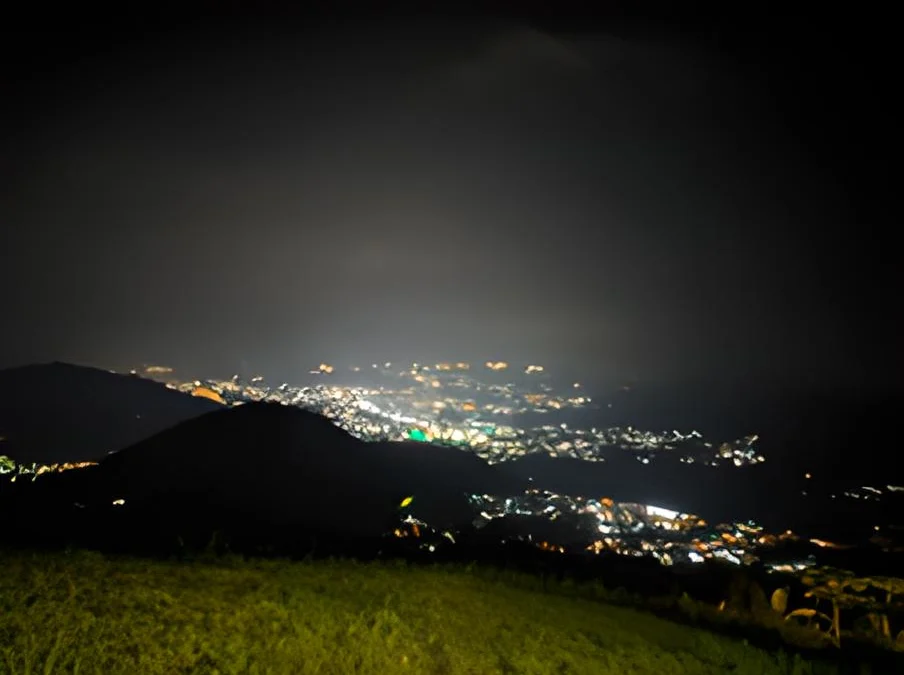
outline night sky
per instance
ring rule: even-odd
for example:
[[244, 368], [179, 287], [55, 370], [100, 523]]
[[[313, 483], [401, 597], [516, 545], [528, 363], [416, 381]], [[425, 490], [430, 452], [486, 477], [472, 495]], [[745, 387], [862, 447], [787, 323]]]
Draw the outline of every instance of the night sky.
[[775, 23], [756, 17], [688, 17], [678, 21], [531, 15], [334, 17], [286, 14], [249, 19], [236, 12], [227, 17], [113, 23], [9, 24], [4, 47], [0, 175], [3, 312], [0, 366], [58, 359], [119, 368], [160, 362], [200, 376], [243, 372], [291, 380], [322, 361], [365, 364], [375, 360], [500, 359], [535, 362], [602, 382], [716, 380], [774, 386], [899, 387], [901, 303], [897, 283], [899, 205], [891, 200], [892, 74], [879, 18], [819, 17]]

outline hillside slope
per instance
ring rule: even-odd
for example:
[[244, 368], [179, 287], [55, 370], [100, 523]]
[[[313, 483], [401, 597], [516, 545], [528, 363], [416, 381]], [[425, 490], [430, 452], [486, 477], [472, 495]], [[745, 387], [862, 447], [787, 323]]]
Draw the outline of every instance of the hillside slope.
[[529, 673], [673, 675], [731, 672], [740, 675], [838, 673], [836, 666], [758, 649], [743, 642], [671, 622], [638, 611], [540, 591], [528, 578], [510, 579], [452, 567], [424, 568], [336, 561], [308, 563], [262, 561], [213, 564], [153, 562], [129, 559], [106, 559], [93, 553], [68, 555], [3, 557], [4, 574], [0, 581], [0, 605], [10, 610], [0, 614], [0, 649], [11, 672], [168, 673], [316, 673], [321, 675], [359, 673]]
[[516, 489], [498, 467], [490, 466], [469, 452], [414, 443], [366, 443], [352, 437], [321, 416], [292, 407], [266, 403], [250, 403], [240, 407], [220, 410], [188, 421], [105, 458], [98, 467], [43, 477], [34, 483], [6, 487], [6, 510], [22, 515], [23, 537], [29, 534], [28, 524], [39, 512], [47, 527], [39, 533], [44, 542], [52, 539], [51, 527], [67, 538], [91, 530], [94, 544], [103, 545], [103, 541], [137, 536], [146, 542], [185, 540], [190, 533], [208, 539], [214, 530], [234, 537], [289, 544], [291, 539], [317, 533], [346, 538], [379, 537], [397, 523], [400, 500], [412, 495], [417, 516], [437, 526], [466, 525], [474, 517], [465, 493]]
[[5, 438], [0, 447], [0, 452], [22, 463], [45, 463], [91, 461], [104, 457], [107, 453], [129, 446], [187, 419], [213, 411], [220, 407], [214, 402], [175, 391], [150, 380], [77, 365], [56, 362], [0, 370], [0, 436]]

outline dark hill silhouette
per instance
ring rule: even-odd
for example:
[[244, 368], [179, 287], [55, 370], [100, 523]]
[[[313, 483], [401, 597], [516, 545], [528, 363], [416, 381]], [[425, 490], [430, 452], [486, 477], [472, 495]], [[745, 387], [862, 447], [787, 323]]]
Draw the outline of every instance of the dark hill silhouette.
[[0, 370], [0, 435], [6, 439], [0, 445], [0, 452], [22, 463], [47, 463], [89, 461], [102, 458], [109, 452], [129, 446], [187, 419], [218, 409], [219, 404], [168, 389], [165, 385], [145, 379], [72, 364], [55, 362]]
[[[412, 514], [440, 527], [467, 524], [473, 516], [465, 497], [467, 492], [516, 489], [498, 469], [461, 450], [410, 443], [367, 443], [357, 440], [321, 416], [293, 407], [267, 403], [251, 403], [197, 417], [105, 458], [96, 468], [43, 477], [27, 487], [11, 502], [22, 518], [32, 518], [37, 511], [69, 537], [85, 522], [95, 538], [139, 537], [159, 542], [210, 536], [215, 530], [228, 537], [261, 543], [277, 541], [290, 549], [300, 539], [329, 536], [357, 540], [380, 537], [397, 519], [400, 500], [413, 494]], [[122, 507], [112, 507], [113, 500], [125, 500]]]
[[[567, 517], [556, 521], [526, 517], [493, 521], [478, 531], [468, 527], [476, 515], [466, 501], [467, 493], [516, 494], [529, 485], [554, 488], [557, 481], [574, 485], [581, 478], [588, 489], [569, 492], [678, 507], [653, 497], [673, 485], [683, 490], [679, 500], [694, 505], [695, 494], [705, 500], [713, 496], [696, 492], [703, 486], [715, 490], [716, 478], [710, 483], [698, 477], [721, 473], [704, 467], [640, 465], [625, 452], [623, 463], [592, 464], [538, 456], [492, 467], [469, 452], [417, 443], [367, 443], [357, 440], [322, 417], [298, 408], [267, 403], [251, 403], [235, 408], [224, 408], [185, 422], [105, 458], [97, 467], [43, 476], [34, 481], [0, 482], [0, 512], [4, 513], [4, 544], [36, 547], [73, 546], [136, 553], [169, 554], [203, 548], [209, 543], [227, 544], [233, 551], [304, 555], [309, 552], [368, 555], [396, 550], [397, 544], [382, 537], [398, 522], [401, 498], [414, 495], [410, 512], [437, 528], [463, 529], [452, 557], [497, 557], [500, 540], [530, 534], [535, 541], [544, 539], [578, 552], [582, 538]], [[723, 490], [726, 508], [730, 507], [729, 491]], [[407, 550], [416, 542], [397, 540]], [[701, 514], [714, 521], [703, 507]]]

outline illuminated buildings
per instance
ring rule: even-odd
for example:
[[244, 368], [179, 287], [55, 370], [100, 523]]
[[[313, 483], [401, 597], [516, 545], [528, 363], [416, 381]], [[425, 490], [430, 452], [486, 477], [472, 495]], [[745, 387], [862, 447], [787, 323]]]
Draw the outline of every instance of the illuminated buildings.
[[[555, 391], [546, 378], [535, 379], [546, 372], [542, 366], [528, 364], [521, 373], [508, 373], [506, 381], [485, 382], [474, 377], [468, 362], [409, 365], [392, 370], [392, 363], [372, 364], [383, 384], [376, 386], [346, 384], [333, 379], [334, 366], [323, 363], [311, 373], [329, 377], [315, 386], [294, 387], [284, 383], [273, 390], [259, 378], [246, 385], [237, 380], [182, 383], [169, 383], [173, 388], [231, 405], [252, 401], [269, 401], [301, 407], [326, 416], [343, 429], [364, 440], [406, 440], [453, 445], [470, 450], [492, 464], [534, 453], [594, 462], [605, 461], [606, 453], [620, 449], [630, 452], [642, 463], [649, 463], [660, 453], [678, 454], [682, 462], [714, 465], [722, 463], [738, 467], [766, 461], [755, 449], [756, 435], [713, 445], [696, 432], [638, 430], [633, 427], [585, 428], [554, 422], [553, 418], [568, 411], [593, 408], [593, 398], [585, 394], [575, 395], [580, 386], [571, 385], [562, 393]], [[511, 425], [513, 419], [527, 415], [544, 415], [551, 423], [524, 428]], [[487, 361], [485, 367], [492, 373], [506, 374], [512, 369], [506, 361]]]
[[607, 498], [595, 499], [556, 494], [548, 491], [530, 490], [515, 496], [471, 495], [470, 502], [475, 512], [474, 526], [479, 530], [493, 520], [524, 517], [537, 517], [561, 523], [557, 531], [561, 540], [556, 542], [544, 541], [546, 550], [563, 550], [570, 545], [577, 545], [586, 552], [598, 554], [605, 551], [627, 556], [655, 558], [665, 565], [680, 563], [697, 563], [717, 558], [735, 564], [751, 564], [757, 560], [756, 549], [774, 545], [775, 540], [763, 539], [762, 528], [752, 523], [727, 524], [711, 526], [699, 517], [649, 505], [616, 502]]

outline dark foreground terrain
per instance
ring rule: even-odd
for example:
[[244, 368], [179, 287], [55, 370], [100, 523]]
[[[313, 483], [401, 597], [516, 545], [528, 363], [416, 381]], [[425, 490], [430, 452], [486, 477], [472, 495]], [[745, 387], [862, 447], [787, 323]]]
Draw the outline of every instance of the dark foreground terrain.
[[635, 674], [734, 673], [738, 675], [896, 672], [896, 662], [872, 664], [832, 661], [824, 649], [802, 656], [780, 648], [766, 649], [692, 625], [686, 612], [683, 621], [672, 621], [621, 604], [600, 585], [543, 584], [538, 577], [471, 566], [417, 566], [388, 562], [243, 560], [231, 557], [191, 562], [154, 561], [86, 553], [27, 554], [9, 553], [0, 556], [0, 673], [300, 673], [552, 673]]

